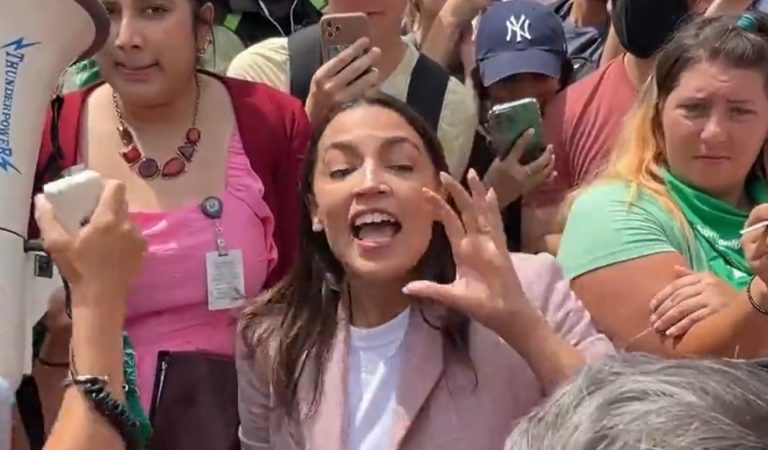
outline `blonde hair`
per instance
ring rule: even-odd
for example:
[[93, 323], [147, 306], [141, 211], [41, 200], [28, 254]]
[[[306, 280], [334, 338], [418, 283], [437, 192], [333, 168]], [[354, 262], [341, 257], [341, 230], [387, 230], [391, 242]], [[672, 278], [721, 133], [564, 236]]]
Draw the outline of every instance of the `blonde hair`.
[[663, 131], [660, 116], [662, 110], [654, 75], [642, 86], [637, 100], [625, 118], [621, 129], [611, 150], [607, 163], [594, 179], [571, 192], [566, 198], [560, 220], [564, 223], [565, 217], [576, 199], [582, 192], [597, 184], [613, 181], [623, 181], [629, 185], [629, 194], [627, 200], [627, 207], [631, 206], [643, 191], [653, 197], [674, 216], [683, 227], [687, 229], [687, 223], [682, 213], [670, 196], [662, 176], [662, 170], [666, 163]]
[[[736, 24], [742, 16], [720, 16], [700, 19], [686, 26], [677, 33], [658, 55], [653, 74], [643, 86], [633, 107], [627, 115], [614, 145], [606, 166], [593, 181], [577, 189], [566, 198], [560, 218], [562, 222], [580, 193], [591, 186], [608, 181], [623, 181], [629, 184], [628, 208], [642, 193], [653, 197], [672, 214], [686, 232], [690, 230], [683, 214], [671, 197], [662, 176], [662, 171], [667, 162], [663, 128], [661, 120], [662, 109], [671, 92], [676, 88], [682, 74], [692, 66], [703, 61], [720, 61], [733, 67], [760, 71], [764, 77], [768, 89], [768, 16], [762, 13], [748, 13], [754, 26], [751, 30]], [[758, 159], [753, 170], [759, 176], [765, 177], [765, 169]]]

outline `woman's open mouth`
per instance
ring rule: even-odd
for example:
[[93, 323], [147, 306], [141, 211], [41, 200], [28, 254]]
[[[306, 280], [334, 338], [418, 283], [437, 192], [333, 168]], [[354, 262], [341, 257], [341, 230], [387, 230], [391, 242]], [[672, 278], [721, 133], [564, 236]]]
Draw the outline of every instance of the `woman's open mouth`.
[[389, 213], [381, 211], [371, 211], [359, 214], [354, 217], [352, 221], [351, 228], [353, 237], [363, 245], [377, 247], [388, 244], [396, 235], [400, 233], [402, 226], [398, 219], [393, 215]]

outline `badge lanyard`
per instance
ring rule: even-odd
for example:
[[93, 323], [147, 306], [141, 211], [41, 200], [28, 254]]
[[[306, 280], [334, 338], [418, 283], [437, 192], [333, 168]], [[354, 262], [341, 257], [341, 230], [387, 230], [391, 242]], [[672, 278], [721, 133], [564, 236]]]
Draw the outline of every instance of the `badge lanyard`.
[[219, 256], [226, 256], [229, 254], [226, 243], [221, 222], [221, 218], [223, 214], [223, 202], [217, 197], [208, 197], [201, 203], [201, 210], [206, 217], [214, 221], [215, 229], [216, 232], [215, 237], [216, 249]]
[[222, 225], [223, 203], [219, 197], [208, 197], [201, 203], [201, 211], [208, 218], [214, 221], [215, 229], [215, 241], [216, 251], [206, 253], [206, 268], [209, 310], [214, 311], [235, 308], [243, 304], [244, 294], [244, 273], [242, 251], [238, 249], [229, 249], [226, 242]]

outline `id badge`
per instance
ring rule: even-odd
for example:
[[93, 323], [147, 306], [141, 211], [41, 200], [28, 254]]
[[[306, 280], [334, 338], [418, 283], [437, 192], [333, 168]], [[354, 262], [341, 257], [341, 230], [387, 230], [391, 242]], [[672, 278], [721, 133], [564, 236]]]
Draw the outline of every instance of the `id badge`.
[[206, 262], [208, 301], [209, 310], [214, 311], [236, 308], [242, 305], [244, 301], [244, 275], [242, 250], [229, 250], [224, 256], [215, 251], [206, 253]]

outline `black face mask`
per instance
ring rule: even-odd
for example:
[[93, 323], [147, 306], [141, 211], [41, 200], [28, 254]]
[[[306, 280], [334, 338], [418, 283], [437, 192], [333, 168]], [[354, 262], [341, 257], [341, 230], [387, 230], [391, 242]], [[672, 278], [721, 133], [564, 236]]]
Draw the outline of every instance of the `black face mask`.
[[617, 37], [625, 50], [633, 56], [643, 59], [649, 58], [656, 53], [685, 21], [689, 15], [689, 9], [687, 0], [613, 0], [612, 15], [612, 23]]

